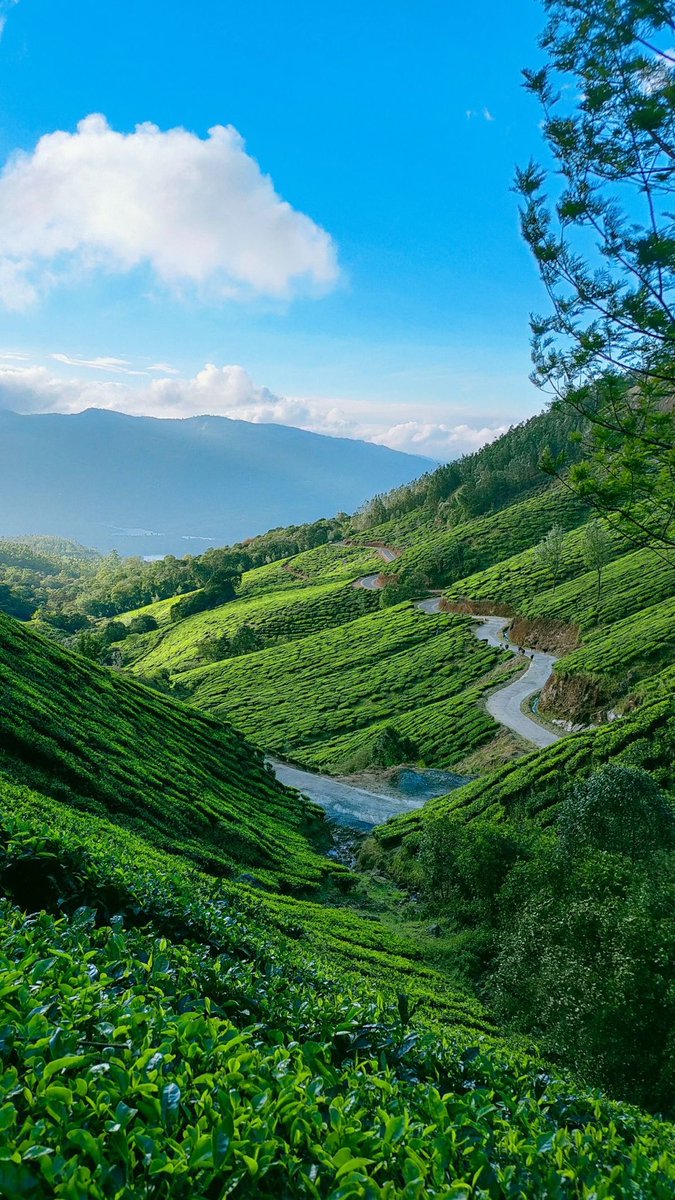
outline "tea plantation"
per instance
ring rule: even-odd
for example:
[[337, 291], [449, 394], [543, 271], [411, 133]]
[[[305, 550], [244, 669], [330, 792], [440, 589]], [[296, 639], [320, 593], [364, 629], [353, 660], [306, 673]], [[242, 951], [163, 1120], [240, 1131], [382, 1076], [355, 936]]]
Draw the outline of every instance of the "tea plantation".
[[[67, 648], [78, 639], [0, 615], [0, 1191], [2, 1196], [114, 1200], [237, 1197], [563, 1199], [669, 1198], [675, 1190], [672, 998], [674, 859], [671, 830], [675, 738], [672, 567], [650, 547], [635, 549], [607, 526], [600, 575], [588, 562], [587, 511], [558, 486], [537, 486], [473, 516], [428, 501], [368, 527], [360, 515], [344, 522], [343, 538], [245, 569], [233, 598], [184, 617], [175, 607], [185, 590], [121, 614], [102, 665]], [[277, 782], [263, 755], [269, 752], [330, 775], [380, 771], [382, 744], [401, 748], [395, 767], [466, 768], [468, 783], [352, 841], [336, 839], [319, 808]], [[573, 719], [572, 695], [591, 706], [581, 728], [539, 752], [495, 722], [485, 700], [528, 668], [528, 660], [476, 638], [471, 610], [509, 612], [524, 633], [562, 647], [537, 718]], [[615, 829], [592, 806], [606, 795], [628, 808]], [[560, 531], [558, 561], [546, 560], [539, 546], [554, 525]], [[647, 841], [616, 847], [634, 820]], [[583, 852], [568, 840], [590, 812]], [[398, 557], [387, 565], [369, 542], [390, 544]], [[380, 574], [387, 588], [359, 587], [360, 577]], [[419, 605], [431, 587], [446, 606]], [[588, 942], [602, 928], [602, 955]], [[109, 616], [91, 626], [105, 638]]]
[[[315, 926], [314, 906], [272, 896], [203, 873], [182, 856], [165, 852], [126, 828], [3, 781], [0, 878], [4, 895], [0, 931], [2, 1058], [0, 1109], [0, 1187], [6, 1196], [114, 1197], [214, 1195], [340, 1197], [513, 1196], [669, 1196], [675, 1179], [672, 1127], [612, 1101], [543, 1066], [531, 1049], [510, 1047], [494, 1036], [475, 1002], [449, 997], [443, 978], [410, 962], [395, 941], [378, 966], [376, 986], [360, 966], [378, 954], [364, 920], [347, 919], [341, 961], [331, 954], [340, 937], [340, 910], [323, 908]], [[414, 997], [427, 996], [433, 1017], [411, 1019]]]

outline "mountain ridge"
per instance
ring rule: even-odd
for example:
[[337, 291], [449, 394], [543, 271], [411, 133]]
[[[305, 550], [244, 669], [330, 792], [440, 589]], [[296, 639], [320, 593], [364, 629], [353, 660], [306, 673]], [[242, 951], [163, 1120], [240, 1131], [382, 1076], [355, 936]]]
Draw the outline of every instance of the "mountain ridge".
[[143, 555], [186, 554], [214, 545], [240, 541], [274, 525], [316, 519], [339, 510], [352, 510], [375, 492], [408, 482], [434, 468], [433, 461], [362, 441], [334, 437], [271, 423], [255, 423], [208, 415], [183, 418], [153, 418], [94, 408], [75, 414], [20, 414], [0, 408], [0, 533], [11, 536], [40, 532], [55, 536], [75, 535], [77, 540], [101, 550]]

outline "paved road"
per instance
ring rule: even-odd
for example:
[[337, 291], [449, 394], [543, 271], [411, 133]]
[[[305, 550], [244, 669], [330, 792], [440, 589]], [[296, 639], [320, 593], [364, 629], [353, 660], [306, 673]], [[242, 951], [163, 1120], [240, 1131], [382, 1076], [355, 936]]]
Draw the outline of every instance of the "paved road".
[[[363, 588], [367, 590], [380, 590], [383, 586], [382, 576], [378, 573], [373, 573], [360, 578], [353, 582], [353, 586]], [[400, 556], [398, 552], [390, 548], [378, 545], [370, 545], [369, 548], [373, 549], [378, 553], [385, 563], [390, 563], [395, 561]]]
[[[548, 746], [559, 740], [561, 735], [553, 732], [539, 724], [522, 711], [522, 705], [543, 688], [551, 673], [556, 660], [555, 656], [524, 647], [525, 652], [532, 657], [526, 672], [487, 698], [486, 707], [494, 719], [540, 748]], [[475, 619], [481, 623], [474, 629], [476, 637], [492, 646], [508, 650], [515, 650], [504, 636], [504, 629], [509, 623], [509, 618], [490, 616]], [[422, 611], [430, 614], [442, 611], [439, 598], [430, 598], [418, 602], [416, 607]]]
[[398, 552], [390, 548], [381, 546], [375, 546], [374, 548], [381, 556], [384, 562], [390, 563], [396, 560], [399, 556]]
[[430, 615], [441, 612], [441, 597], [431, 597], [417, 602], [416, 603], [416, 607], [420, 610]]
[[401, 798], [374, 792], [348, 785], [330, 777], [308, 772], [273, 759], [269, 759], [280, 782], [300, 791], [325, 809], [329, 818], [339, 824], [362, 830], [367, 830], [386, 821], [390, 817], [418, 809], [424, 804], [424, 798]]
[[[527, 670], [516, 679], [487, 698], [486, 707], [495, 720], [538, 747], [543, 748], [556, 742], [562, 735], [554, 732], [537, 723], [523, 711], [521, 706], [543, 688], [551, 673], [556, 660], [555, 656], [524, 647], [524, 651], [530, 658], [530, 664]], [[475, 618], [479, 623], [474, 630], [476, 637], [492, 646], [507, 650], [515, 649], [504, 636], [504, 629], [509, 623], [509, 618], [489, 616]], [[433, 596], [416, 602], [416, 606], [420, 611], [430, 614], [441, 612], [441, 597]], [[356, 581], [354, 585], [375, 591], [383, 586], [380, 574], [370, 574]], [[387, 563], [393, 561], [398, 557], [396, 551], [383, 547], [374, 547]]]
[[367, 575], [356, 580], [353, 584], [354, 587], [363, 588], [367, 590], [379, 590], [383, 585], [380, 574], [376, 573]]
[[[550, 676], [557, 658], [552, 655], [524, 647], [531, 660], [528, 669], [511, 683], [488, 697], [486, 704], [487, 709], [496, 720], [541, 748], [548, 746], [559, 740], [560, 736], [531, 719], [520, 707], [542, 689]], [[503, 648], [514, 649], [503, 639], [503, 630], [509, 623], [508, 618], [498, 617], [481, 618], [481, 624], [475, 631], [477, 637], [491, 645]]]

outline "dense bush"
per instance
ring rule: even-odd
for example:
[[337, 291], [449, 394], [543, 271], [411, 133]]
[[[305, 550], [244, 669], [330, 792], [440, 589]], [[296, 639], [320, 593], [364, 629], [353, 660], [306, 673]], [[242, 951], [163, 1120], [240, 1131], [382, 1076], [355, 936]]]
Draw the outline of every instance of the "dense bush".
[[613, 1093], [658, 1110], [675, 1113], [675, 889], [674, 812], [671, 803], [645, 771], [609, 765], [570, 788], [552, 831], [538, 830], [531, 822], [479, 820], [466, 824], [457, 813], [426, 820], [418, 844], [422, 889], [431, 909], [471, 935], [460, 959], [495, 1005], [502, 1020], [517, 1031], [533, 1035], [556, 1060], [572, 1067]]
[[131, 619], [128, 625], [128, 630], [130, 634], [141, 634], [154, 631], [159, 627], [157, 621], [151, 614], [142, 614]]
[[545, 1050], [611, 1092], [651, 1108], [675, 1115], [675, 978], [675, 855], [663, 853], [634, 864], [622, 854], [590, 850], [572, 859], [562, 846], [560, 851], [513, 874], [505, 896], [498, 965], [493, 980], [495, 1002], [502, 1018], [539, 1039]]
[[562, 846], [570, 856], [580, 855], [589, 849], [624, 855], [632, 859], [647, 858], [659, 851], [675, 848], [675, 808], [647, 772], [634, 768], [609, 765], [585, 780], [581, 780], [571, 787], [569, 796], [560, 807], [558, 821]]

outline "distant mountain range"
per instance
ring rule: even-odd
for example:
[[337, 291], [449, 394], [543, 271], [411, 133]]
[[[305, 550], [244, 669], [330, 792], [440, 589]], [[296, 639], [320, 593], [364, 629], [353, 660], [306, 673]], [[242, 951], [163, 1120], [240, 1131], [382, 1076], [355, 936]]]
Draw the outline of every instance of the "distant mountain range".
[[184, 419], [157, 419], [94, 409], [77, 414], [18, 414], [0, 409], [0, 536], [47, 534], [71, 538], [103, 551], [116, 549], [123, 554], [157, 555], [199, 553], [210, 545], [231, 544], [271, 528], [351, 511], [373, 495], [410, 481], [435, 467], [431, 460], [360, 441], [330, 437], [280, 425], [251, 423], [208, 415]]

